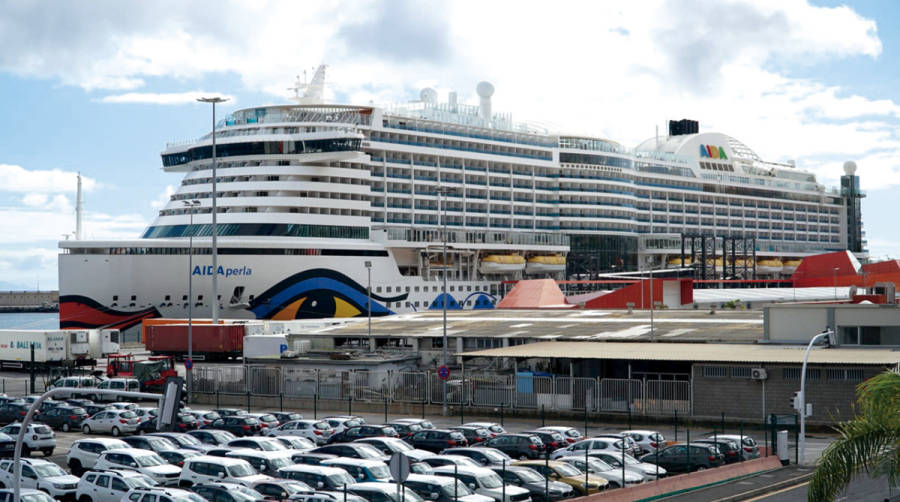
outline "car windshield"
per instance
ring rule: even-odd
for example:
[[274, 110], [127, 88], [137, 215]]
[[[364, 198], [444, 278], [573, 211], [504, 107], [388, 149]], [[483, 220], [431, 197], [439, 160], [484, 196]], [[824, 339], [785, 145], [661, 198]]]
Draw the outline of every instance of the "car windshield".
[[132, 418], [136, 418], [137, 416], [134, 412], [130, 411], [125, 411], [120, 414], [120, 417], [128, 419]]
[[227, 431], [218, 431], [216, 432], [210, 432], [211, 436], [218, 442], [222, 443], [223, 442], [227, 442], [233, 439], [237, 439], [235, 435]]
[[296, 482], [283, 482], [278, 485], [283, 488], [290, 494], [309, 491], [311, 489], [307, 485]]
[[590, 458], [589, 463], [590, 469], [596, 472], [603, 472], [613, 470], [613, 467], [601, 460], [594, 458]]
[[253, 468], [247, 463], [242, 463], [234, 465], [228, 467], [227, 470], [230, 477], [241, 477], [250, 476], [256, 474]]
[[493, 474], [483, 476], [478, 478], [479, 485], [485, 488], [496, 488], [501, 487], [503, 483], [499, 475], [491, 473]]
[[274, 415], [268, 414], [267, 415], [263, 415], [257, 418], [261, 421], [264, 422], [274, 422], [278, 421], [276, 417]]
[[268, 465], [275, 470], [286, 466], [293, 465], [293, 463], [289, 457], [281, 457], [268, 459], [267, 460]]
[[156, 483], [151, 480], [147, 477], [143, 475], [133, 477], [123, 478], [123, 481], [131, 488], [143, 488], [148, 487], [155, 486]]
[[32, 467], [39, 477], [65, 476], [67, 473], [56, 464], [40, 464], [38, 465], [32, 465]]
[[389, 469], [386, 465], [377, 465], [369, 467], [369, 470], [374, 478], [379, 479], [388, 479], [391, 477]]
[[340, 473], [333, 474], [326, 477], [328, 484], [332, 487], [340, 487], [346, 484], [348, 485], [356, 483], [356, 480], [346, 472], [343, 471]]
[[394, 441], [385, 441], [381, 443], [393, 452], [409, 451], [414, 449], [413, 447], [404, 441], [400, 440]]
[[298, 413], [290, 413], [285, 416], [287, 421], [298, 420], [302, 419], [302, 415]]
[[629, 465], [634, 465], [642, 463], [630, 455], [629, 455], [625, 455], [625, 463]]
[[244, 423], [246, 424], [253, 425], [257, 425], [261, 423], [255, 418], [251, 417], [247, 417], [245, 418], [244, 419]]
[[209, 420], [213, 420], [221, 418], [220, 414], [216, 412], [209, 412], [201, 415], [202, 418]]
[[309, 439], [296, 437], [289, 440], [292, 447], [298, 449], [310, 449], [316, 447]]
[[184, 434], [186, 435], [182, 435], [166, 436], [180, 445], [199, 445], [202, 443], [198, 439], [190, 435]]
[[504, 433], [505, 431], [502, 427], [496, 424], [491, 425], [486, 428], [492, 432], [500, 434]]
[[69, 413], [75, 415], [83, 415], [87, 413], [85, 409], [83, 408], [77, 407], [69, 410]]
[[261, 440], [257, 442], [263, 451], [281, 451], [289, 449], [280, 442], [276, 440]]
[[320, 422], [316, 422], [313, 426], [315, 429], [324, 430], [330, 429], [332, 427], [326, 422], [322, 421]]
[[528, 483], [535, 483], [539, 482], [543, 483], [545, 481], [544, 477], [531, 469], [517, 471], [517, 475], [523, 482]]
[[135, 458], [136, 462], [142, 467], [149, 467], [154, 466], [165, 465], [166, 463], [162, 458], [155, 454], [151, 455], [139, 456]]
[[577, 430], [573, 429], [569, 429], [564, 432], [567, 437], [576, 438], [580, 437], [580, 433]]
[[346, 428], [350, 428], [359, 426], [362, 424], [357, 420], [348, 420], [342, 423], [342, 425]]
[[356, 447], [360, 457], [366, 459], [380, 459], [384, 454], [373, 446], [368, 444], [358, 444]]
[[148, 443], [154, 451], [169, 451], [178, 449], [171, 443], [167, 440], [160, 438], [147, 438]]
[[459, 497], [471, 495], [472, 493], [466, 485], [462, 481], [456, 480], [455, 491], [454, 490], [454, 483], [448, 483], [442, 486], [442, 492], [446, 495], [451, 499], [458, 495]]
[[495, 463], [504, 461], [505, 460], [510, 460], [509, 456], [499, 451], [493, 450], [488, 450], [486, 449], [482, 451], [482, 454], [490, 460], [490, 461]]
[[185, 493], [184, 495], [180, 495], [172, 498], [173, 502], [207, 502], [203, 498], [196, 494], [192, 493]]
[[32, 494], [24, 494], [19, 497], [22, 502], [54, 502], [55, 499], [44, 493], [36, 493]]
[[48, 427], [43, 425], [38, 425], [40, 426], [34, 426], [34, 432], [38, 434], [51, 434], [52, 430]]
[[555, 471], [562, 476], [566, 477], [577, 476], [581, 474], [579, 470], [567, 464], [561, 464], [555, 467]]
[[245, 501], [249, 502], [263, 500], [263, 496], [260, 494], [256, 496], [250, 494], [235, 490], [236, 491], [230, 491], [229, 494], [236, 501], [240, 502]]

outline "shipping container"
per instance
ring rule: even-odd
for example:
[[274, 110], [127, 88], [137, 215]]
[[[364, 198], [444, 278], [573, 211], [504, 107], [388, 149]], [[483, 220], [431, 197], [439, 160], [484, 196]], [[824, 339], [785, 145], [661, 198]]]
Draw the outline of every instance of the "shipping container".
[[[212, 360], [242, 357], [243, 349], [243, 340], [245, 333], [245, 325], [194, 325], [192, 329], [192, 352], [195, 360]], [[146, 327], [146, 347], [152, 354], [172, 355], [181, 358], [186, 356], [188, 343], [188, 324], [183, 324], [169, 325], [155, 325]]]
[[25, 368], [31, 362], [31, 347], [34, 346], [34, 363], [42, 365], [60, 365], [69, 358], [68, 351], [68, 337], [66, 332], [61, 330], [0, 330], [0, 365], [5, 368]]
[[246, 335], [243, 341], [243, 356], [245, 360], [255, 358], [279, 359], [284, 351], [288, 350], [287, 337], [283, 335]]

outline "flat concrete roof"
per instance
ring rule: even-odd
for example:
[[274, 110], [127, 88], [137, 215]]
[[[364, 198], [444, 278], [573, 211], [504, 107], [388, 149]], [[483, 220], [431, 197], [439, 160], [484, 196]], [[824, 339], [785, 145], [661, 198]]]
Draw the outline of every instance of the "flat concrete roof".
[[[462, 353], [463, 357], [490, 357], [595, 359], [716, 362], [733, 363], [802, 363], [806, 347], [790, 347], [763, 345], [711, 343], [588, 342], [555, 341], [536, 343]], [[900, 364], [900, 351], [876, 349], [813, 348], [808, 361], [812, 364], [842, 364], [886, 366]]]
[[[485, 310], [447, 311], [447, 334], [454, 337], [517, 338], [539, 340], [651, 340], [651, 323], [649, 310], [636, 310], [631, 314], [622, 310], [510, 310], [493, 309]], [[761, 310], [717, 310], [714, 315], [705, 310], [653, 310], [654, 337], [659, 340], [673, 341], [751, 343], [763, 338], [763, 314]], [[372, 318], [372, 336], [377, 338], [392, 337], [439, 337], [443, 334], [442, 312], [438, 310]], [[340, 337], [368, 337], [367, 319], [363, 317], [354, 322], [310, 332], [294, 331], [294, 335]]]

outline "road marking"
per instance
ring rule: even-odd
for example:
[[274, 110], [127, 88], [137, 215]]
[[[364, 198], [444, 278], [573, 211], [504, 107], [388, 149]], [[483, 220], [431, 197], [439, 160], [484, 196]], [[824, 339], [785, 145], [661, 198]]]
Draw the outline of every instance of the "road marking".
[[807, 481], [796, 485], [779, 490], [772, 492], [766, 494], [758, 497], [746, 500], [745, 502], [752, 502], [766, 499], [774, 495], [786, 492], [800, 488], [809, 484], [809, 482]]

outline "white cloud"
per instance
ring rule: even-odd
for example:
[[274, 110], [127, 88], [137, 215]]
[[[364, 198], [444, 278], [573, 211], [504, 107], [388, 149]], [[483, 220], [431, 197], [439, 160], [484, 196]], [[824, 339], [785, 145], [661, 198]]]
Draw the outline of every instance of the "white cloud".
[[171, 200], [171, 196], [175, 193], [176, 189], [173, 185], [167, 185], [161, 194], [160, 193], [156, 200], [151, 202], [151, 206], [155, 209], [161, 209], [165, 207]]
[[219, 97], [227, 99], [230, 105], [234, 104], [235, 100], [234, 96], [226, 95], [218, 93], [201, 91], [190, 91], [192, 92], [174, 93], [146, 93], [134, 92], [115, 95], [109, 95], [98, 100], [105, 103], [151, 104], [166, 105], [173, 105], [191, 103], [195, 103], [198, 97]]
[[[42, 193], [77, 192], [77, 172], [63, 171], [58, 169], [46, 170], [29, 170], [17, 165], [0, 164], [0, 192], [7, 192]], [[98, 187], [97, 181], [82, 175], [82, 188], [86, 191], [91, 191]]]
[[29, 193], [23, 197], [22, 201], [26, 206], [37, 207], [45, 206], [48, 202], [48, 198], [47, 194], [41, 193]]

